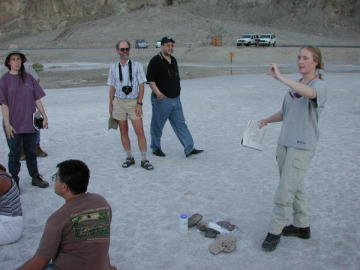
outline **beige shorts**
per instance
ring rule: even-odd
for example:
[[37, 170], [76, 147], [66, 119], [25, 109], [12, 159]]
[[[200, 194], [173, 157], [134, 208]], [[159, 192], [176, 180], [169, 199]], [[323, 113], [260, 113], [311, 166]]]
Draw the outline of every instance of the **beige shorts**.
[[128, 120], [128, 118], [132, 120], [139, 119], [143, 118], [142, 117], [141, 115], [139, 118], [136, 114], [135, 109], [137, 103], [137, 99], [124, 99], [115, 97], [112, 102], [113, 106], [113, 110], [112, 117], [117, 120]]

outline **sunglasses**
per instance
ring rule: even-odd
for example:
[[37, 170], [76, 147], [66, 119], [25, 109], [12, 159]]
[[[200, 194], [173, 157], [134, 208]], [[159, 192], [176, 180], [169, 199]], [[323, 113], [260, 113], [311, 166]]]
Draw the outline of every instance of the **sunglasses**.
[[120, 48], [119, 50], [122, 52], [127, 51], [127, 52], [131, 49], [129, 48]]
[[299, 94], [298, 93], [289, 91], [289, 95], [293, 98], [299, 98], [303, 96]]

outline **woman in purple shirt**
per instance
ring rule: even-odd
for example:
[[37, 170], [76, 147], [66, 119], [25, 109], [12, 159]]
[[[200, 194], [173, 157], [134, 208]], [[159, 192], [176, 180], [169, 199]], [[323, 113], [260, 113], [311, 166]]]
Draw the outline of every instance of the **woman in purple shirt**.
[[34, 78], [30, 74], [26, 73], [24, 66], [26, 59], [25, 55], [19, 50], [8, 52], [5, 62], [5, 66], [10, 70], [0, 80], [0, 103], [2, 108], [3, 126], [10, 152], [9, 153], [8, 168], [11, 175], [18, 185], [19, 179], [18, 175], [21, 165], [20, 161], [21, 147], [21, 138], [23, 142], [26, 155], [26, 162], [29, 174], [32, 178], [32, 185], [44, 188], [49, 186], [48, 182], [44, 181], [38, 171], [36, 155], [35, 151], [36, 145], [36, 131], [34, 127], [32, 118], [37, 108], [43, 117], [43, 128], [47, 127], [47, 117], [44, 108], [40, 99], [45, 96], [45, 93]]

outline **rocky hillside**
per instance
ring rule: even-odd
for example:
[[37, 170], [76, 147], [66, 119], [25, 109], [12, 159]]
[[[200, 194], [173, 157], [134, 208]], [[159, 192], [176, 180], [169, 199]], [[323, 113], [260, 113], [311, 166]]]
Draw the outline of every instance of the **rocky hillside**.
[[160, 36], [167, 34], [174, 35], [182, 44], [203, 43], [210, 42], [213, 37], [222, 37], [225, 44], [232, 44], [238, 35], [245, 32], [277, 32], [281, 31], [284, 35], [280, 43], [287, 44], [296, 43], [296, 39], [291, 38], [291, 33], [296, 32], [304, 36], [308, 35], [312, 40], [317, 37], [325, 43], [337, 42], [336, 37], [344, 38], [352, 45], [359, 45], [360, 27], [360, 0], [290, 0], [286, 1], [276, 0], [152, 0], [148, 1], [138, 0], [2, 0], [0, 4], [0, 39], [2, 48], [6, 48], [10, 42], [26, 43], [28, 47], [47, 47], [52, 46], [61, 47], [82, 46], [87, 47], [112, 46], [115, 40], [119, 39], [120, 35], [130, 39], [145, 37], [152, 43]]

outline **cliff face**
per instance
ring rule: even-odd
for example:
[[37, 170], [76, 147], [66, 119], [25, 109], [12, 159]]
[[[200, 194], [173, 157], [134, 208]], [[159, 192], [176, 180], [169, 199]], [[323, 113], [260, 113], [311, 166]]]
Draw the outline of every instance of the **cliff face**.
[[[188, 3], [184, 4], [183, 8], [205, 17], [214, 16], [218, 18], [232, 20], [259, 25], [281, 26], [285, 28], [290, 28], [294, 27], [293, 23], [300, 26], [300, 28], [308, 28], [310, 32], [313, 29], [322, 30], [338, 28], [342, 28], [349, 30], [360, 31], [360, 1], [356, 0], [290, 0], [286, 1], [280, 0], [229, 0], [225, 1], [219, 0], [199, 0], [197, 1], [187, 1]], [[211, 8], [216, 12], [208, 12]]]
[[79, 23], [96, 19], [98, 16], [103, 17], [111, 14], [111, 9], [107, 3], [109, 1], [99, 0], [20, 0], [0, 1], [0, 28], [2, 32], [9, 32], [32, 33], [51, 30], [68, 26], [75, 23]]
[[146, 8], [150, 6], [171, 6], [188, 11], [196, 15], [224, 20], [231, 20], [239, 22], [258, 24], [291, 26], [292, 22], [297, 21], [310, 28], [345, 28], [350, 30], [359, 31], [360, 25], [360, 1], [356, 0], [290, 0], [286, 1], [278, 0], [152, 0], [148, 1], [138, 0], [8, 0], [0, 2], [0, 32], [5, 33], [11, 32], [26, 33], [33, 33], [64, 28], [75, 24], [100, 19], [118, 13], [120, 14]]
[[[151, 40], [167, 34], [172, 34], [186, 42], [206, 41], [214, 37], [223, 37], [225, 42], [232, 43], [235, 36], [245, 31], [265, 32], [278, 30], [302, 33], [308, 35], [316, 35], [320, 37], [335, 37], [347, 31], [351, 32], [350, 36], [357, 36], [360, 31], [360, 0], [290, 0], [286, 1], [278, 0], [151, 0], [147, 1], [141, 0], [1, 0], [0, 5], [0, 40], [5, 47], [12, 40], [22, 38], [21, 42], [28, 42], [30, 46], [37, 46], [39, 39], [43, 42], [45, 46], [58, 46], [64, 42], [69, 46], [83, 46], [91, 43], [95, 46], [104, 46], [107, 40], [117, 40], [120, 33], [128, 38], [135, 38], [144, 37]], [[31, 35], [40, 37], [26, 40]], [[291, 43], [291, 38], [282, 42]], [[98, 40], [94, 42], [94, 34]]]

